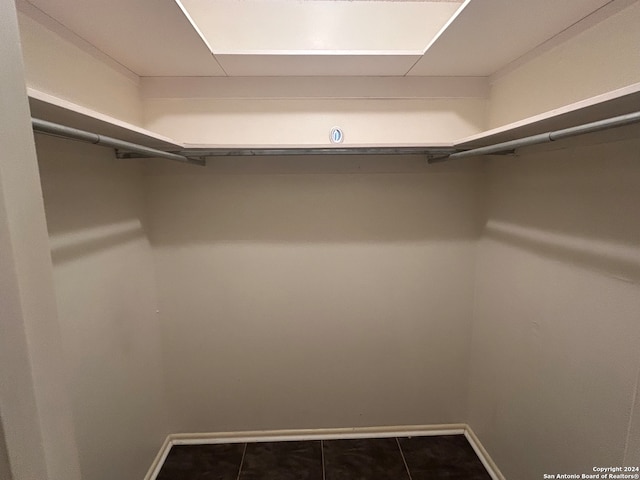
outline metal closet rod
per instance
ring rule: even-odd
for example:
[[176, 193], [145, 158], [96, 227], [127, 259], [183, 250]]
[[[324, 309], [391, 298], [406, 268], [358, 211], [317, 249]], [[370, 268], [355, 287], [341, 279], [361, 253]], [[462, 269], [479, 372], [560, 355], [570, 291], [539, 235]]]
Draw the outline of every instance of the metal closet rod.
[[36, 118], [32, 118], [32, 128], [36, 132], [78, 140], [126, 151], [149, 157], [157, 157], [164, 158], [185, 163], [190, 163], [200, 165], [207, 165], [204, 160], [196, 158], [192, 158], [179, 154], [156, 149], [142, 145], [129, 142], [63, 125]]
[[222, 156], [306, 155], [315, 154], [329, 155], [370, 154], [426, 154], [429, 164], [469, 157], [511, 152], [518, 148], [555, 141], [570, 137], [628, 125], [640, 122], [640, 111], [568, 128], [539, 134], [483, 147], [462, 151], [457, 147], [381, 147], [303, 148], [228, 148], [206, 149], [187, 149], [177, 152], [168, 152], [121, 140], [35, 118], [32, 118], [33, 131], [75, 139], [122, 150], [117, 152], [118, 158], [157, 157], [206, 166], [205, 160], [197, 157]]
[[445, 157], [435, 158], [429, 159], [429, 163], [433, 163], [475, 156], [495, 154], [509, 152], [522, 147], [545, 143], [580, 135], [628, 125], [640, 122], [640, 112], [635, 112], [622, 115], [559, 130], [547, 132], [518, 139], [487, 146], [459, 152], [453, 153]]
[[284, 147], [280, 148], [276, 147], [268, 147], [264, 148], [216, 148], [186, 149], [179, 152], [185, 155], [189, 155], [209, 157], [252, 156], [282, 156], [305, 155], [417, 155], [438, 156], [447, 155], [459, 151], [452, 147]]

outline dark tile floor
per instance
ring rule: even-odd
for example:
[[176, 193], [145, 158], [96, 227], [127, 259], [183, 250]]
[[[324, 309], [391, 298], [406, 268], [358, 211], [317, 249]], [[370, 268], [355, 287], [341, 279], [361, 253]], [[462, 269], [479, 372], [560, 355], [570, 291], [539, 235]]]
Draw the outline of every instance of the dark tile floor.
[[156, 480], [442, 480], [492, 480], [463, 434], [444, 436], [367, 439], [297, 441], [203, 445], [173, 446]]

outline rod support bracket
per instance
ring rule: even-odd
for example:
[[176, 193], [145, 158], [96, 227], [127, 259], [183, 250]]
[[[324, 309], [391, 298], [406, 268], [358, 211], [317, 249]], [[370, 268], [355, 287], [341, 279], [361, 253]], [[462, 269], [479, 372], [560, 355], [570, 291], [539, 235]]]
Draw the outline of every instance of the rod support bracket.
[[516, 150], [514, 149], [511, 149], [502, 151], [498, 152], [492, 154], [494, 155], [503, 156], [515, 156], [516, 154]]
[[434, 154], [428, 153], [426, 156], [426, 160], [429, 165], [438, 163], [442, 163], [447, 161], [449, 157], [449, 154]]
[[121, 159], [142, 158], [149, 158], [148, 156], [140, 155], [141, 154], [136, 154], [118, 149], [114, 149], [115, 151], [115, 155], [117, 159]]

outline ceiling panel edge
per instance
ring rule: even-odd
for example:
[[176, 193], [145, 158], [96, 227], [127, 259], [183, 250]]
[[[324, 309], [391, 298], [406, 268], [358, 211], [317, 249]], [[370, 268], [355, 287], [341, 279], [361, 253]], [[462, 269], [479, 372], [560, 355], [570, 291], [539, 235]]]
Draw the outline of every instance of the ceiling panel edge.
[[422, 53], [423, 56], [438, 40], [444, 33], [455, 21], [458, 17], [467, 7], [472, 0], [465, 0], [449, 19], [442, 27], [434, 36], [424, 49]]
[[216, 55], [217, 59], [229, 76], [357, 76], [403, 76], [407, 69], [421, 57], [412, 55], [342, 55], [338, 56], [330, 55], [316, 55], [312, 56], [298, 55]]
[[408, 74], [410, 76], [447, 74], [452, 75], [473, 75], [490, 76], [512, 62], [612, 1], [629, 1], [627, 0], [565, 0], [561, 3], [554, 0], [538, 0], [534, 2], [507, 0], [474, 0], [466, 7], [443, 33]]

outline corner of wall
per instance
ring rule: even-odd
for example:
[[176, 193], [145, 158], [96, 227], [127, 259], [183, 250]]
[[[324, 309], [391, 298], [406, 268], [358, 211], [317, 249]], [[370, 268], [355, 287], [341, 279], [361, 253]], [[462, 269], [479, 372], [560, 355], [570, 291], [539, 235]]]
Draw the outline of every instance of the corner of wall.
[[631, 60], [637, 57], [637, 46], [640, 42], [640, 3], [632, 0], [614, 0], [496, 73], [491, 77], [490, 104], [487, 127], [492, 128], [497, 127], [623, 87], [640, 81], [640, 62]]
[[138, 76], [25, 0], [17, 0], [18, 15], [27, 86], [40, 91], [141, 127], [143, 120], [139, 81]]
[[16, 11], [13, 1], [0, 3], [0, 81], [4, 93], [0, 97], [0, 141], [3, 151], [0, 167], [0, 288], [3, 310], [0, 339], [2, 356], [0, 363], [0, 409], [13, 478], [36, 478], [47, 480], [80, 480], [80, 472], [76, 439], [64, 366], [45, 216], [25, 86]]
[[477, 177], [476, 192], [477, 201], [475, 205], [475, 239], [473, 265], [471, 273], [473, 280], [473, 284], [471, 306], [471, 311], [469, 323], [470, 327], [468, 333], [468, 350], [469, 354], [467, 370], [466, 395], [465, 422], [469, 423], [470, 395], [470, 384], [473, 365], [472, 351], [473, 343], [473, 337], [476, 320], [476, 299], [478, 279], [478, 264], [481, 246], [483, 232], [488, 216], [489, 177], [487, 169], [487, 160], [483, 158], [479, 158], [476, 173]]
[[636, 381], [633, 404], [632, 404], [628, 431], [625, 448], [624, 462], [624, 466], [640, 466], [640, 353], [639, 351], [638, 372], [638, 376]]

